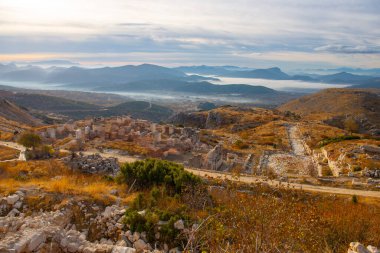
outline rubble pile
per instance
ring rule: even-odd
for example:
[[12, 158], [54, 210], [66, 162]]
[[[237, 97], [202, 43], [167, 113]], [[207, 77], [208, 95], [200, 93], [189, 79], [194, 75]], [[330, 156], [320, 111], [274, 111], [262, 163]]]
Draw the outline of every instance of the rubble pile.
[[[116, 205], [108, 206], [102, 211], [101, 207], [95, 204], [90, 205], [82, 201], [75, 202], [71, 201], [57, 210], [51, 211], [38, 210], [29, 215], [21, 209], [26, 206], [23, 202], [27, 192], [19, 191], [1, 199], [2, 206], [7, 206], [7, 212], [4, 208], [0, 219], [0, 253], [29, 253], [33, 252], [80, 253], [150, 253], [179, 252], [177, 248], [170, 249], [166, 243], [162, 245], [160, 250], [156, 248], [158, 243], [152, 244], [149, 243], [145, 232], [140, 233], [129, 230], [127, 225], [123, 223], [124, 214], [126, 210], [124, 206]], [[174, 228], [181, 230], [186, 230], [185, 225], [183, 220], [179, 220], [174, 224]]]
[[351, 242], [349, 248], [347, 252], [350, 253], [380, 253], [380, 250], [377, 248], [373, 246], [369, 245], [366, 247], [362, 244], [358, 242]]
[[90, 174], [102, 174], [114, 176], [120, 171], [120, 167], [116, 158], [104, 158], [97, 154], [86, 156], [82, 154], [78, 155], [74, 154], [69, 157], [65, 159], [65, 163], [71, 168], [80, 172]]

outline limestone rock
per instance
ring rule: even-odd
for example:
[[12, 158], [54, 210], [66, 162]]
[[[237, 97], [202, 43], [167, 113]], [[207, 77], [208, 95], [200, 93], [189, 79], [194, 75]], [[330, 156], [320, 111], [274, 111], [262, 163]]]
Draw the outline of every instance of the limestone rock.
[[185, 229], [185, 225], [183, 220], [181, 219], [177, 221], [174, 223], [174, 228], [179, 229], [177, 230], [181, 230]]

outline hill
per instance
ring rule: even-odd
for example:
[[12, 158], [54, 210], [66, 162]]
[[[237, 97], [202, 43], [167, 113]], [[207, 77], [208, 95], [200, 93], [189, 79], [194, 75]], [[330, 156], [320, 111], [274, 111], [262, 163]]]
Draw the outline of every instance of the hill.
[[37, 126], [41, 125], [41, 121], [32, 116], [26, 109], [22, 108], [11, 102], [5, 99], [0, 98], [0, 117], [4, 119], [19, 123], [24, 125], [33, 126]]
[[194, 75], [192, 76], [188, 76], [182, 71], [155, 65], [150, 64], [134, 65], [128, 65], [117, 67], [92, 68], [92, 69], [74, 66], [69, 68], [61, 67], [42, 68], [37, 66], [30, 66], [19, 67], [13, 64], [3, 65], [0, 64], [0, 80], [13, 81], [32, 81], [46, 83], [56, 83], [69, 85], [71, 86], [84, 88], [87, 87], [94, 88], [100, 84], [111, 84], [133, 82], [147, 79], [147, 78], [155, 80], [162, 79], [185, 80], [193, 81], [208, 80], [208, 78]]
[[131, 92], [135, 91], [144, 92], [161, 91], [165, 91], [185, 93], [200, 94], [200, 95], [221, 94], [227, 95], [232, 94], [238, 94], [245, 97], [251, 97], [256, 95], [265, 94], [275, 94], [279, 93], [272, 89], [261, 86], [257, 86], [241, 84], [218, 85], [210, 83], [205, 81], [201, 82], [190, 82], [178, 80], [162, 79], [160, 80], [145, 80], [127, 83], [124, 84], [110, 85], [99, 87], [95, 90], [106, 91], [127, 91]]
[[106, 117], [122, 115], [129, 115], [135, 118], [150, 120], [156, 122], [164, 121], [172, 115], [173, 111], [166, 107], [142, 101], [130, 101], [115, 106], [109, 107], [103, 107], [95, 110], [77, 111], [70, 111], [64, 112], [64, 116], [65, 115], [73, 119], [82, 119], [88, 117]]
[[293, 100], [285, 104], [281, 105], [278, 109], [282, 111], [290, 111], [306, 117], [310, 119], [316, 119], [323, 120], [330, 124], [343, 127], [343, 123], [346, 118], [353, 117], [360, 127], [360, 130], [364, 132], [371, 131], [373, 132], [380, 128], [380, 90], [376, 89], [327, 89], [320, 92]]

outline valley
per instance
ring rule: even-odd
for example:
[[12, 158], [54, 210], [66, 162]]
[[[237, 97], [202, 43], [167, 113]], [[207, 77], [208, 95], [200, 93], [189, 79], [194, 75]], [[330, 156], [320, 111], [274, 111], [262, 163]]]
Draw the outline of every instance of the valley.
[[[380, 145], [378, 125], [378, 90], [362, 89], [329, 89], [289, 101], [287, 97], [277, 109], [274, 103], [261, 107], [238, 96], [236, 101], [219, 97], [209, 100], [207, 96], [195, 99], [189, 98], [158, 98], [139, 101], [120, 95], [86, 92], [35, 90], [6, 87], [0, 94], [3, 105], [1, 109], [0, 148], [0, 230], [0, 252], [51, 252], [108, 252], [112, 253], [141, 252], [175, 252], [190, 246], [195, 253], [200, 241], [210, 249], [216, 249], [221, 245], [203, 234], [213, 234], [214, 228], [222, 221], [226, 227], [233, 216], [249, 232], [253, 225], [244, 225], [244, 220], [251, 219], [252, 202], [259, 203], [254, 215], [263, 212], [261, 218], [268, 216], [284, 226], [288, 226], [287, 217], [302, 214], [292, 236], [280, 240], [289, 240], [292, 250], [314, 247], [312, 243], [305, 243], [306, 236], [322, 242], [328, 235], [321, 231], [304, 234], [304, 226], [310, 222], [309, 215], [318, 217], [333, 216], [332, 220], [323, 217], [313, 225], [324, 230], [327, 220], [333, 229], [326, 232], [347, 231], [339, 222], [354, 224], [360, 228], [364, 223], [353, 216], [342, 215], [348, 208], [372, 220], [367, 231], [375, 231], [380, 223], [376, 217], [380, 195]], [[326, 247], [345, 250], [352, 239], [345, 239], [341, 244], [332, 239]], [[366, 235], [361, 241], [368, 244], [378, 241], [378, 237]], [[254, 235], [263, 239], [266, 249], [272, 249], [265, 233]], [[276, 233], [266, 221], [256, 226], [265, 226], [269, 234]], [[243, 206], [246, 213], [233, 209], [237, 205]], [[285, 204], [274, 204], [271, 199], [281, 199]], [[278, 211], [273, 213], [267, 209], [270, 205]], [[251, 248], [254, 240], [245, 242]], [[224, 235], [213, 235], [225, 240]], [[235, 210], [232, 217], [229, 210]], [[329, 212], [326, 206], [333, 207]]]

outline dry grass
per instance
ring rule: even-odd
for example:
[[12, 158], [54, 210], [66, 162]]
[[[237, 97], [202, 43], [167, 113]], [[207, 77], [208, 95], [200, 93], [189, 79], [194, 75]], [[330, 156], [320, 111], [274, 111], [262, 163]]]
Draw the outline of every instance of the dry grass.
[[1, 131], [0, 132], [0, 140], [3, 141], [10, 141], [14, 138], [14, 134], [9, 132]]
[[380, 245], [380, 209], [378, 205], [370, 205], [359, 199], [359, 203], [355, 204], [352, 199], [309, 194], [297, 191], [278, 190], [276, 191], [255, 186], [251, 194], [237, 193], [235, 189], [216, 192], [212, 195], [218, 206], [204, 227], [197, 236], [204, 239], [204, 247], [211, 252], [345, 252], [351, 241], [359, 241], [366, 244]]
[[64, 194], [66, 195], [85, 196], [97, 201], [107, 202], [108, 203], [116, 200], [116, 196], [111, 194], [112, 189], [117, 191], [122, 202], [130, 202], [133, 196], [126, 194], [127, 186], [118, 184], [103, 177], [98, 175], [87, 175], [73, 172], [62, 163], [56, 160], [50, 160], [48, 161], [11, 162], [0, 165], [0, 193], [7, 194], [11, 193], [22, 187], [40, 188], [46, 192]]
[[136, 143], [131, 142], [119, 141], [110, 141], [102, 145], [102, 147], [111, 149], [115, 149], [125, 151], [132, 155], [136, 154], [140, 155], [144, 155], [148, 154], [149, 150], [148, 149], [136, 144]]
[[331, 138], [348, 134], [348, 132], [339, 128], [331, 126], [316, 122], [301, 122], [299, 125], [299, 129], [305, 140], [308, 145], [313, 148], [317, 147], [319, 142], [327, 138]]
[[18, 150], [14, 149], [5, 146], [1, 146], [0, 144], [0, 161], [2, 161], [14, 159], [18, 157], [20, 152]]
[[255, 128], [246, 130], [239, 133], [240, 137], [251, 145], [253, 150], [271, 150], [276, 149], [285, 151], [290, 150], [290, 146], [286, 129], [287, 128], [283, 125], [287, 122], [281, 121], [273, 121], [262, 125]]

